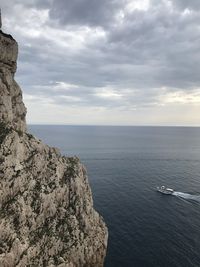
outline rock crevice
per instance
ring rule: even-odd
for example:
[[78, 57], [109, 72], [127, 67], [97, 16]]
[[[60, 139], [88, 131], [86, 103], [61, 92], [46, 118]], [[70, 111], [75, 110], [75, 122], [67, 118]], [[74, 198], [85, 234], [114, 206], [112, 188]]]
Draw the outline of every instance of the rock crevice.
[[107, 228], [101, 216], [94, 210], [92, 196], [85, 168], [77, 157], [63, 157], [57, 149], [49, 147], [27, 132], [25, 119], [26, 111], [22, 98], [22, 91], [14, 79], [16, 68], [18, 48], [17, 43], [11, 36], [5, 34], [0, 31], [0, 267], [7, 267], [41, 267], [52, 266], [67, 267], [103, 267], [107, 244]]

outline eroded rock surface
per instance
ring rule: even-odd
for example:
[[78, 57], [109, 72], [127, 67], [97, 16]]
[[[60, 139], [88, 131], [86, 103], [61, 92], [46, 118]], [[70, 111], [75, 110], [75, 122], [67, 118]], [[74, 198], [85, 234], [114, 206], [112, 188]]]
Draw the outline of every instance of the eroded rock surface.
[[22, 98], [22, 93], [20, 88], [14, 79], [14, 75], [16, 68], [18, 49], [17, 42], [9, 35], [5, 34], [0, 30], [0, 121], [6, 124], [7, 127], [12, 127], [16, 130], [23, 132], [26, 130], [25, 115], [26, 117], [26, 109], [23, 103]]
[[0, 267], [7, 267], [49, 266], [70, 267], [102, 267], [107, 248], [107, 229], [100, 215], [94, 210], [91, 192], [85, 168], [76, 157], [71, 158], [63, 157], [56, 148], [49, 147], [27, 132], [25, 119], [26, 109], [23, 103], [21, 90], [14, 80], [14, 75], [16, 68], [17, 53], [18, 49], [16, 41], [10, 36], [0, 32]]

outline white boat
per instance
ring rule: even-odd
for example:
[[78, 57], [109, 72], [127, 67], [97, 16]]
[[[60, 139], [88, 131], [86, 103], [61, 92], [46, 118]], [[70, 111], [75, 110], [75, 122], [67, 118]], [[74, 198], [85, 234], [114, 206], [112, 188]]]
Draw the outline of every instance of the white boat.
[[173, 194], [174, 190], [170, 188], [164, 187], [166, 186], [160, 186], [162, 187], [157, 187], [157, 191], [161, 193], [169, 195]]

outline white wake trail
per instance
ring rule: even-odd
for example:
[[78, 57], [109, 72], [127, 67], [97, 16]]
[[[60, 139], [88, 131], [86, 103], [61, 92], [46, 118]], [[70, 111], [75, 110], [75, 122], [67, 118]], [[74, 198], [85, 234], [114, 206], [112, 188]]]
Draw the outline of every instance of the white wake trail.
[[178, 192], [174, 191], [176, 192], [173, 192], [173, 195], [184, 199], [191, 200], [195, 201], [200, 203], [200, 195], [193, 195], [188, 193]]

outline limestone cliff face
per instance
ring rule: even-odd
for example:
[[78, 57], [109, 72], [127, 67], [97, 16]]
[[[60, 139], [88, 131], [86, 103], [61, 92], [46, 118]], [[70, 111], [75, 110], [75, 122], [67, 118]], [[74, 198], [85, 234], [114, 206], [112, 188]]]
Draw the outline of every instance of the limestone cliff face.
[[16, 70], [17, 50], [17, 43], [12, 37], [0, 32], [0, 267], [7, 267], [49, 266], [70, 267], [102, 267], [107, 247], [107, 229], [100, 215], [94, 210], [91, 192], [85, 168], [76, 157], [71, 158], [63, 157], [58, 150], [47, 146], [26, 131], [26, 124], [25, 120], [26, 110], [23, 103], [21, 90], [14, 80], [14, 74]]
[[18, 51], [18, 47], [16, 41], [9, 35], [4, 34], [0, 30], [0, 121], [4, 122], [8, 126], [10, 126], [17, 130], [24, 132], [26, 128], [25, 118], [26, 112], [25, 106], [22, 101], [22, 95], [21, 90], [17, 84], [14, 79], [14, 74], [16, 70], [16, 64]]

